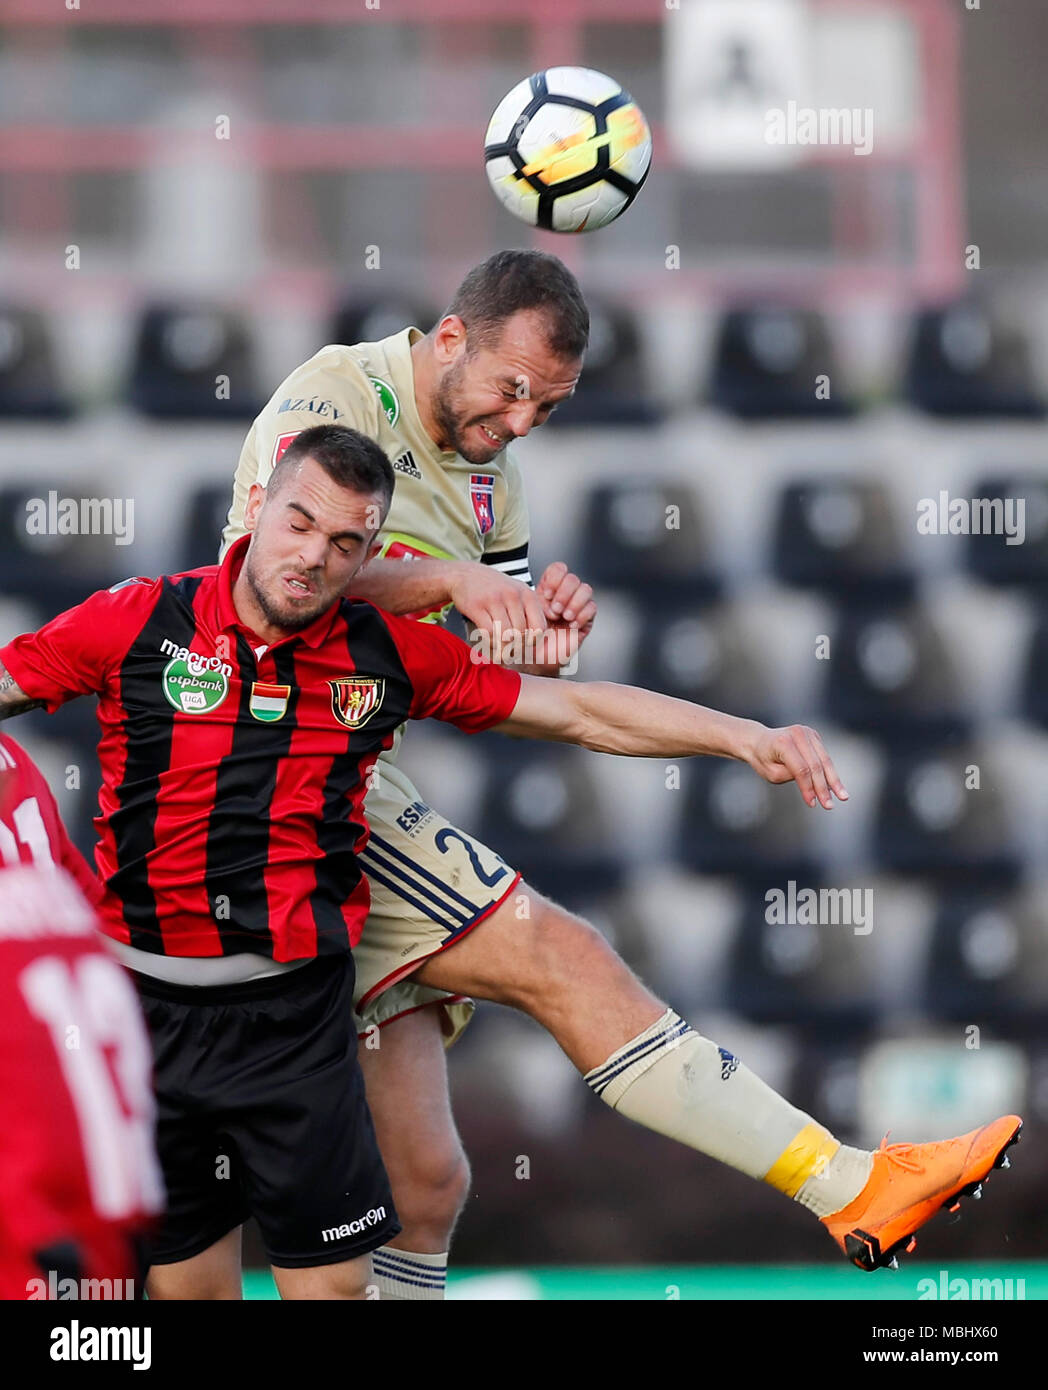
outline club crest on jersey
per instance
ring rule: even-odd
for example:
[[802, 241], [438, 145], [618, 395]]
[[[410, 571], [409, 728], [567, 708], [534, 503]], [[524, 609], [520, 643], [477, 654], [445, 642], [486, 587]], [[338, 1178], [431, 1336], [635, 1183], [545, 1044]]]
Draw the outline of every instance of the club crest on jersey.
[[384, 678], [349, 677], [328, 681], [332, 696], [332, 709], [335, 716], [343, 725], [352, 729], [361, 728], [381, 706], [384, 696]]
[[301, 431], [294, 431], [289, 433], [285, 433], [278, 436], [275, 442], [271, 463], [271, 467], [275, 468], [283, 454], [292, 442]]
[[494, 493], [495, 475], [476, 475], [470, 475], [470, 496], [479, 533], [483, 536], [492, 530], [495, 524]]
[[286, 712], [291, 690], [290, 685], [281, 685], [259, 682], [253, 682], [249, 700], [249, 711], [253, 718], [261, 722], [275, 722], [281, 719]]

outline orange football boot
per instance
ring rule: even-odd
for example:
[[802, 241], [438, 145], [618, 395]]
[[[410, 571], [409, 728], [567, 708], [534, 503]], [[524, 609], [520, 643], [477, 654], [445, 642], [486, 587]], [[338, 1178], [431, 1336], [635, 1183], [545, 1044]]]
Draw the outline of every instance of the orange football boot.
[[1009, 1115], [959, 1137], [939, 1142], [887, 1144], [887, 1136], [874, 1154], [870, 1176], [858, 1196], [845, 1207], [821, 1220], [844, 1253], [859, 1268], [868, 1271], [884, 1266], [897, 1267], [897, 1254], [903, 1249], [909, 1254], [916, 1246], [915, 1233], [941, 1208], [957, 1209], [961, 1196], [980, 1197], [982, 1183], [993, 1169], [1011, 1166], [1005, 1151], [1019, 1140], [1023, 1124], [1019, 1116]]

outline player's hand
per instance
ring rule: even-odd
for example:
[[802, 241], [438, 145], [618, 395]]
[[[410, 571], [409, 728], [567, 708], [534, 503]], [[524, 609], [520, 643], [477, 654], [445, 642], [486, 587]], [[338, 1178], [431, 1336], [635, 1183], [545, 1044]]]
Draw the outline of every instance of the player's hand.
[[848, 800], [848, 795], [818, 733], [809, 726], [794, 725], [772, 730], [761, 725], [745, 759], [762, 778], [775, 785], [795, 780], [806, 803], [813, 807], [817, 802], [827, 809], [832, 808], [834, 795], [840, 801]]
[[536, 591], [541, 602], [545, 616], [550, 625], [568, 629], [577, 627], [579, 643], [587, 636], [592, 628], [597, 610], [592, 587], [570, 571], [564, 562], [554, 562], [547, 567], [539, 581]]
[[547, 623], [542, 604], [529, 586], [522, 581], [508, 577], [490, 566], [475, 562], [461, 562], [454, 565], [449, 595], [456, 608], [475, 628], [492, 635], [500, 634], [504, 641], [516, 632], [522, 634], [545, 631]]

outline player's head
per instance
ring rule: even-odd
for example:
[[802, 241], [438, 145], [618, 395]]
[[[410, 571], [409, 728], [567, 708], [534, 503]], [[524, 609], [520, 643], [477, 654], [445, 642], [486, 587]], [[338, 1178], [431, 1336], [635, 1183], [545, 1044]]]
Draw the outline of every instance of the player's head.
[[338, 425], [322, 425], [301, 432], [280, 458], [265, 488], [253, 484], [245, 510], [245, 526], [252, 536], [241, 574], [252, 599], [269, 624], [291, 633], [305, 628], [342, 595], [359, 568], [378, 546], [377, 535], [393, 499], [394, 473], [386, 455], [374, 441], [354, 430]]
[[574, 392], [588, 340], [589, 315], [577, 280], [556, 257], [539, 251], [501, 251], [468, 273], [438, 325], [429, 334], [433, 356], [433, 374], [428, 400], [420, 403], [438, 433], [438, 443], [477, 465], [489, 463], [510, 440], [545, 422], [556, 405]]

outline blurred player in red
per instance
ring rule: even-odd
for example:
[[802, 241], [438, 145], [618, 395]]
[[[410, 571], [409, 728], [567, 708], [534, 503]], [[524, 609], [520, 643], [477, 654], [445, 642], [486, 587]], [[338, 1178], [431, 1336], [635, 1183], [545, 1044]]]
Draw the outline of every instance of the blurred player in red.
[[7, 736], [0, 740], [0, 1299], [135, 1298], [140, 1274], [135, 1240], [163, 1205], [163, 1188], [154, 1149], [150, 1046], [131, 981], [103, 944], [93, 908], [101, 896], [101, 886], [67, 835], [47, 782], [22, 748]]

